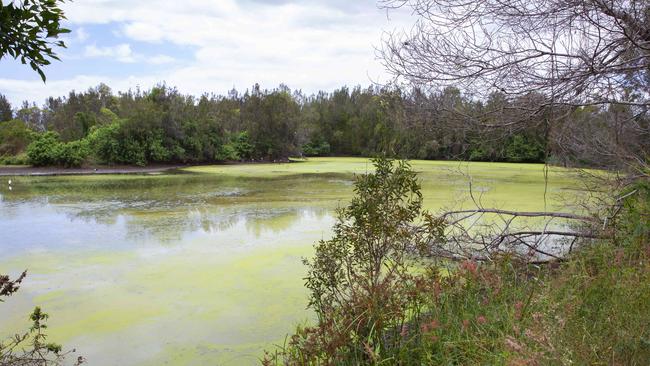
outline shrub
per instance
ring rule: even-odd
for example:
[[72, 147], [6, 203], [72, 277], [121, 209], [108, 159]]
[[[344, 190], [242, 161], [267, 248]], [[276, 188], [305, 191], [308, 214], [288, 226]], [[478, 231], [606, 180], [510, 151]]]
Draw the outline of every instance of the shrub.
[[56, 153], [55, 160], [57, 165], [68, 167], [76, 167], [81, 166], [88, 156], [89, 152], [88, 143], [86, 139], [82, 140], [78, 140], [65, 143], [59, 143], [55, 151]]
[[112, 123], [102, 126], [93, 126], [87, 138], [91, 152], [100, 162], [107, 163], [111, 163], [120, 161], [120, 147], [121, 143], [119, 140], [119, 123]]
[[[307, 287], [311, 292], [309, 305], [319, 317], [315, 325], [298, 327], [282, 348], [265, 354], [262, 364], [311, 365], [451, 365], [560, 365], [579, 364], [645, 365], [650, 358], [650, 185], [643, 181], [629, 189], [611, 215], [615, 223], [611, 237], [591, 242], [562, 260], [543, 265], [520, 263], [516, 256], [503, 255], [483, 264], [468, 259], [461, 262], [441, 261], [435, 264], [417, 256], [418, 248], [433, 240], [443, 240], [441, 224], [426, 214], [419, 214], [421, 198], [414, 174], [402, 162], [395, 168], [389, 162], [377, 161], [375, 173], [358, 179], [352, 204], [340, 211], [332, 239], [317, 243], [314, 259], [308, 263]], [[424, 221], [426, 230], [414, 230], [413, 222]]]
[[252, 158], [254, 150], [254, 147], [250, 141], [249, 133], [247, 131], [243, 131], [236, 136], [232, 143], [237, 155], [241, 159], [245, 159], [247, 160]]
[[80, 140], [64, 143], [60, 142], [58, 134], [55, 132], [49, 131], [37, 136], [33, 142], [27, 148], [27, 155], [31, 164], [37, 166], [53, 166], [76, 167], [81, 165], [86, 159], [89, 153], [88, 142], [85, 140]]
[[57, 164], [58, 151], [57, 151], [60, 144], [59, 140], [59, 136], [57, 132], [48, 131], [37, 136], [32, 143], [29, 144], [27, 148], [27, 154], [32, 165], [39, 166], [49, 166]]
[[[76, 351], [63, 352], [61, 345], [55, 343], [47, 342], [47, 336], [45, 332], [47, 328], [46, 322], [49, 316], [42, 311], [40, 307], [36, 307], [30, 315], [29, 318], [33, 324], [28, 331], [16, 335], [0, 342], [0, 365], [51, 366], [63, 365], [66, 357]], [[7, 275], [0, 275], [0, 303], [4, 302], [3, 297], [7, 297], [13, 295], [19, 288], [19, 286], [26, 276], [26, 272], [23, 272], [17, 279], [11, 280]], [[67, 362], [76, 366], [81, 364], [85, 361], [83, 357], [79, 356], [74, 363]]]
[[232, 161], [239, 160], [239, 155], [237, 152], [237, 150], [233, 144], [229, 143], [221, 146], [215, 156], [215, 160], [220, 161]]
[[302, 150], [304, 155], [309, 156], [319, 156], [328, 155], [331, 149], [329, 143], [323, 140], [317, 140], [315, 141], [313, 140], [303, 146]]
[[[421, 212], [422, 198], [416, 176], [407, 163], [402, 161], [396, 164], [391, 160], [379, 159], [374, 161], [376, 172], [358, 177], [355, 186], [355, 196], [349, 206], [339, 210], [333, 239], [317, 243], [315, 258], [308, 265], [306, 284], [311, 293], [309, 305], [318, 315], [318, 325], [301, 329], [292, 339], [292, 346], [295, 354], [286, 353], [288, 363], [356, 364], [361, 361], [367, 362], [379, 356], [368, 350], [382, 350], [389, 353], [398, 348], [402, 341], [393, 331], [402, 327], [409, 321], [413, 305], [419, 303], [417, 287], [427, 279], [436, 277], [437, 273], [425, 264], [415, 262], [411, 252], [440, 234], [441, 223], [432, 221], [431, 216]], [[413, 229], [412, 224], [417, 221], [425, 221], [429, 230], [424, 233]], [[424, 269], [419, 275], [417, 269]]]

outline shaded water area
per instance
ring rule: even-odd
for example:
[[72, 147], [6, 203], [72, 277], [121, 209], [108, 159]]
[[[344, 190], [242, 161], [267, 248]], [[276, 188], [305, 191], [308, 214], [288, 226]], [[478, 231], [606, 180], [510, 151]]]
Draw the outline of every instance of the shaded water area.
[[[36, 304], [50, 314], [49, 331], [52, 340], [77, 349], [93, 365], [151, 365], [256, 364], [264, 349], [282, 342], [297, 324], [311, 320], [306, 308], [307, 294], [303, 287], [304, 268], [300, 258], [311, 256], [313, 242], [330, 237], [335, 207], [346, 204], [352, 195], [354, 174], [367, 172], [372, 166], [365, 158], [321, 158], [302, 163], [197, 167], [162, 174], [55, 177], [15, 177], [10, 191], [5, 179], [0, 182], [0, 272], [15, 275], [27, 268], [30, 274], [19, 292], [0, 306], [0, 337], [28, 328], [27, 315]], [[545, 185], [542, 165], [438, 162], [416, 162], [412, 165], [420, 174], [426, 209], [436, 210], [444, 206], [469, 207], [467, 175], [472, 176], [474, 191], [486, 205], [523, 210], [559, 209], [579, 187], [576, 179], [562, 171], [552, 171]]]

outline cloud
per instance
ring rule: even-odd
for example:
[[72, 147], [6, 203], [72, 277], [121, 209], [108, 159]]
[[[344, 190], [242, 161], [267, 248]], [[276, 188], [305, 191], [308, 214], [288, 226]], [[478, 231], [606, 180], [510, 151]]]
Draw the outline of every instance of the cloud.
[[[118, 44], [113, 46], [87, 45], [82, 53], [89, 58], [103, 57], [112, 59], [125, 70], [135, 70], [120, 78], [131, 80], [123, 83], [119, 77], [110, 78], [117, 85], [127, 85], [134, 80], [139, 80], [140, 86], [149, 87], [147, 82], [164, 81], [188, 93], [200, 94], [204, 92], [224, 93], [234, 86], [243, 89], [257, 82], [269, 89], [281, 83], [313, 93], [321, 89], [329, 90], [344, 85], [368, 84], [374, 81], [385, 81], [389, 78], [375, 57], [374, 45], [379, 45], [383, 31], [410, 25], [409, 15], [398, 12], [387, 17], [386, 12], [378, 9], [375, 0], [334, 0], [330, 1], [304, 0], [293, 1], [285, 0], [225, 0], [215, 1], [187, 0], [180, 2], [176, 0], [85, 0], [65, 3], [66, 16], [75, 28], [102, 24], [103, 29], [111, 29], [100, 35], [93, 33], [93, 39], [102, 44]], [[98, 76], [86, 79], [76, 78], [77, 83], [102, 78]], [[76, 85], [78, 90], [92, 85]], [[48, 80], [57, 79], [57, 75], [49, 75]], [[143, 63], [153, 66], [142, 68]], [[36, 89], [46, 90], [35, 84]]]
[[81, 43], [85, 42], [89, 37], [89, 35], [83, 27], [79, 27], [75, 32], [75, 40]]
[[89, 58], [98, 57], [105, 57], [114, 59], [120, 62], [127, 63], [131, 63], [136, 61], [136, 56], [133, 52], [129, 44], [124, 43], [114, 46], [101, 47], [97, 47], [95, 44], [86, 46], [85, 49], [84, 56]]
[[176, 61], [176, 59], [172, 57], [167, 55], [160, 54], [146, 59], [146, 62], [157, 65], [167, 64], [172, 63]]

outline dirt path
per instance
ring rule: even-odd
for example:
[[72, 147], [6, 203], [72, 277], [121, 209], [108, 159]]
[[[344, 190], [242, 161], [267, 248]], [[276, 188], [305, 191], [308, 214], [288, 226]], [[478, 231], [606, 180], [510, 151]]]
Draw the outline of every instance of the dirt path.
[[81, 175], [104, 174], [126, 174], [153, 173], [162, 172], [187, 166], [183, 165], [158, 165], [156, 166], [139, 167], [135, 166], [101, 166], [95, 167], [73, 168], [41, 167], [19, 166], [0, 166], [0, 176], [42, 176], [65, 175]]

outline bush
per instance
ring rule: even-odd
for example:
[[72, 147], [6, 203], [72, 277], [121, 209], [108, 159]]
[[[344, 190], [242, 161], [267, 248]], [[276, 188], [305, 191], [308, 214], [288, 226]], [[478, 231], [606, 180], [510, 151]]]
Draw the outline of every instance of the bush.
[[[376, 164], [377, 172], [358, 179], [352, 204], [340, 211], [332, 240], [318, 242], [314, 260], [309, 262], [306, 286], [311, 291], [310, 306], [319, 317], [315, 325], [298, 328], [283, 347], [264, 355], [262, 364], [311, 365], [548, 365], [601, 365], [645, 365], [650, 359], [650, 216], [650, 184], [643, 182], [623, 193], [626, 197], [611, 215], [616, 223], [611, 237], [593, 242], [561, 261], [543, 265], [524, 264], [506, 254], [485, 264], [467, 260], [459, 263], [441, 262], [436, 265], [416, 255], [418, 247], [432, 240], [442, 240], [442, 226], [428, 215], [419, 213], [421, 198], [413, 173], [403, 163], [395, 167], [379, 160]], [[424, 232], [414, 230], [411, 224], [419, 219], [426, 223]]]
[[327, 155], [331, 152], [330, 144], [323, 140], [319, 140], [313, 141], [313, 140], [303, 146], [302, 151], [305, 156], [322, 156]]
[[[402, 344], [402, 339], [395, 336], [393, 330], [402, 328], [411, 318], [410, 312], [420, 296], [417, 290], [420, 284], [437, 277], [437, 271], [430, 271], [426, 264], [412, 261], [411, 251], [439, 235], [442, 223], [434, 221], [427, 213], [421, 213], [422, 198], [416, 176], [407, 163], [380, 159], [374, 161], [376, 172], [358, 177], [354, 187], [356, 195], [349, 206], [339, 210], [333, 239], [317, 243], [315, 258], [308, 265], [306, 284], [311, 293], [309, 305], [316, 313], [319, 319], [317, 326], [300, 329], [292, 339], [291, 350], [284, 354], [289, 364], [356, 364], [369, 361], [378, 356], [368, 350], [379, 350], [390, 353]], [[427, 222], [429, 230], [425, 233], [413, 231], [411, 225], [416, 222]]]
[[37, 136], [35, 140], [27, 147], [27, 155], [31, 164], [35, 166], [53, 166], [76, 167], [81, 165], [86, 159], [89, 153], [88, 142], [85, 140], [79, 140], [66, 143], [60, 143], [58, 133], [49, 131]]
[[56, 165], [67, 167], [80, 167], [87, 158], [89, 153], [88, 142], [85, 140], [78, 140], [65, 143], [61, 143], [57, 146], [55, 160], [56, 158]]
[[29, 144], [27, 148], [27, 153], [30, 163], [35, 166], [48, 166], [57, 165], [58, 149], [60, 142], [58, 133], [50, 131], [48, 131], [37, 136], [32, 143]]
[[215, 157], [215, 160], [220, 161], [234, 161], [239, 160], [239, 154], [237, 153], [237, 149], [230, 143], [222, 145], [219, 149]]
[[10, 156], [0, 157], [0, 165], [4, 164], [5, 165], [28, 165], [29, 163], [29, 159], [26, 153], [22, 153], [14, 156]]
[[[48, 314], [43, 312], [40, 307], [36, 307], [29, 317], [32, 323], [28, 331], [13, 336], [5, 340], [0, 341], [0, 365], [7, 366], [12, 365], [37, 366], [56, 366], [65, 364], [69, 364], [77, 366], [81, 364], [85, 361], [83, 357], [77, 357], [76, 362], [64, 362], [66, 357], [75, 352], [74, 350], [65, 352], [62, 351], [62, 346], [55, 343], [47, 342], [47, 336], [45, 332], [47, 325]], [[11, 280], [7, 275], [0, 275], [0, 303], [4, 302], [3, 298], [10, 296], [15, 293], [26, 276], [26, 272], [23, 272], [17, 279]]]
[[243, 131], [236, 136], [232, 143], [237, 155], [241, 159], [245, 159], [247, 160], [252, 158], [254, 150], [254, 147], [250, 141], [249, 133], [247, 131]]
[[107, 163], [112, 163], [120, 160], [120, 147], [121, 143], [119, 140], [119, 123], [112, 123], [102, 126], [93, 126], [87, 138], [91, 152], [100, 162]]
[[545, 151], [544, 145], [540, 142], [540, 138], [531, 138], [519, 134], [513, 136], [508, 142], [506, 146], [505, 159], [510, 162], [527, 162], [531, 163], [544, 161]]

